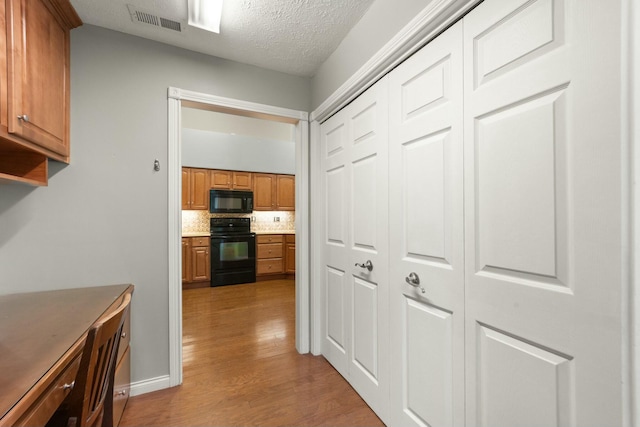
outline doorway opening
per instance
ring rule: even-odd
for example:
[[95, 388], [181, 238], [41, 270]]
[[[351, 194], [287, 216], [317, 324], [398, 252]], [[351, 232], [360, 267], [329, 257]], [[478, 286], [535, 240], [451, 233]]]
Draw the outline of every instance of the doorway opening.
[[169, 192], [168, 196], [169, 222], [169, 303], [170, 385], [174, 386], [182, 383], [182, 253], [180, 249], [182, 236], [181, 179], [183, 148], [182, 134], [183, 108], [199, 111], [206, 111], [225, 114], [232, 118], [240, 120], [251, 118], [290, 125], [295, 148], [294, 154], [295, 166], [295, 218], [292, 222], [295, 229], [296, 240], [295, 253], [296, 257], [295, 292], [295, 338], [296, 348], [299, 353], [308, 353], [310, 340], [309, 287], [309, 246], [308, 242], [309, 230], [309, 197], [308, 193], [309, 173], [309, 140], [308, 113], [300, 111], [230, 99], [173, 88], [169, 88], [169, 147], [168, 160]]

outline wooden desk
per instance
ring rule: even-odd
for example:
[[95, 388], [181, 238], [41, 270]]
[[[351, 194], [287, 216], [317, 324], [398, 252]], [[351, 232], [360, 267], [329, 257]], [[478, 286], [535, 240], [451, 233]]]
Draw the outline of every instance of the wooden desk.
[[28, 293], [0, 296], [0, 427], [22, 425], [44, 425], [69, 392], [63, 385], [74, 381], [87, 332], [94, 322], [107, 312], [116, 307], [125, 294], [133, 292], [133, 285], [115, 285], [108, 286]]

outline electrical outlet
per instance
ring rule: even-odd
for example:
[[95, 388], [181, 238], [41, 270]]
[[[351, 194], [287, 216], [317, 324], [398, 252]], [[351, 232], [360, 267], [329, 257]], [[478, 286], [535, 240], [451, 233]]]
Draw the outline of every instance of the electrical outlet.
[[256, 216], [251, 216], [251, 222], [256, 222]]
[[280, 217], [274, 217], [274, 222], [280, 222]]

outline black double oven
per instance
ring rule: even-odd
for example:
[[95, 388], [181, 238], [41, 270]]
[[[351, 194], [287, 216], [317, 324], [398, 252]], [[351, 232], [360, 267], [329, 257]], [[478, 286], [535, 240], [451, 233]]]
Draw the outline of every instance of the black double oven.
[[224, 285], [256, 282], [256, 250], [255, 233], [250, 232], [250, 218], [210, 218], [211, 240], [211, 286], [220, 286]]

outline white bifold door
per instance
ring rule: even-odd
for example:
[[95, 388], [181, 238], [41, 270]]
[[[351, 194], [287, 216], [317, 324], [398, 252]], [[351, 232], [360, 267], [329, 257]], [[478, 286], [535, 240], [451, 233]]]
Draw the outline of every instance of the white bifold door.
[[584, 0], [485, 0], [320, 127], [321, 134], [324, 210], [323, 275], [323, 354], [354, 386], [385, 423], [395, 426], [539, 427], [623, 425], [623, 293], [626, 208], [621, 120], [621, 1]]
[[459, 426], [464, 424], [464, 300], [463, 157], [462, 22], [459, 22], [406, 61], [390, 74], [390, 232], [391, 380], [392, 424], [399, 426]]
[[350, 383], [382, 420], [386, 420], [389, 388], [388, 314], [388, 124], [387, 79], [384, 78], [353, 102], [321, 125], [321, 143], [324, 205], [323, 258], [322, 351], [324, 356]]
[[620, 6], [618, 1], [552, 0], [486, 0], [464, 18], [464, 124], [465, 168], [466, 426], [622, 426], [621, 318], [622, 242], [620, 99]]

